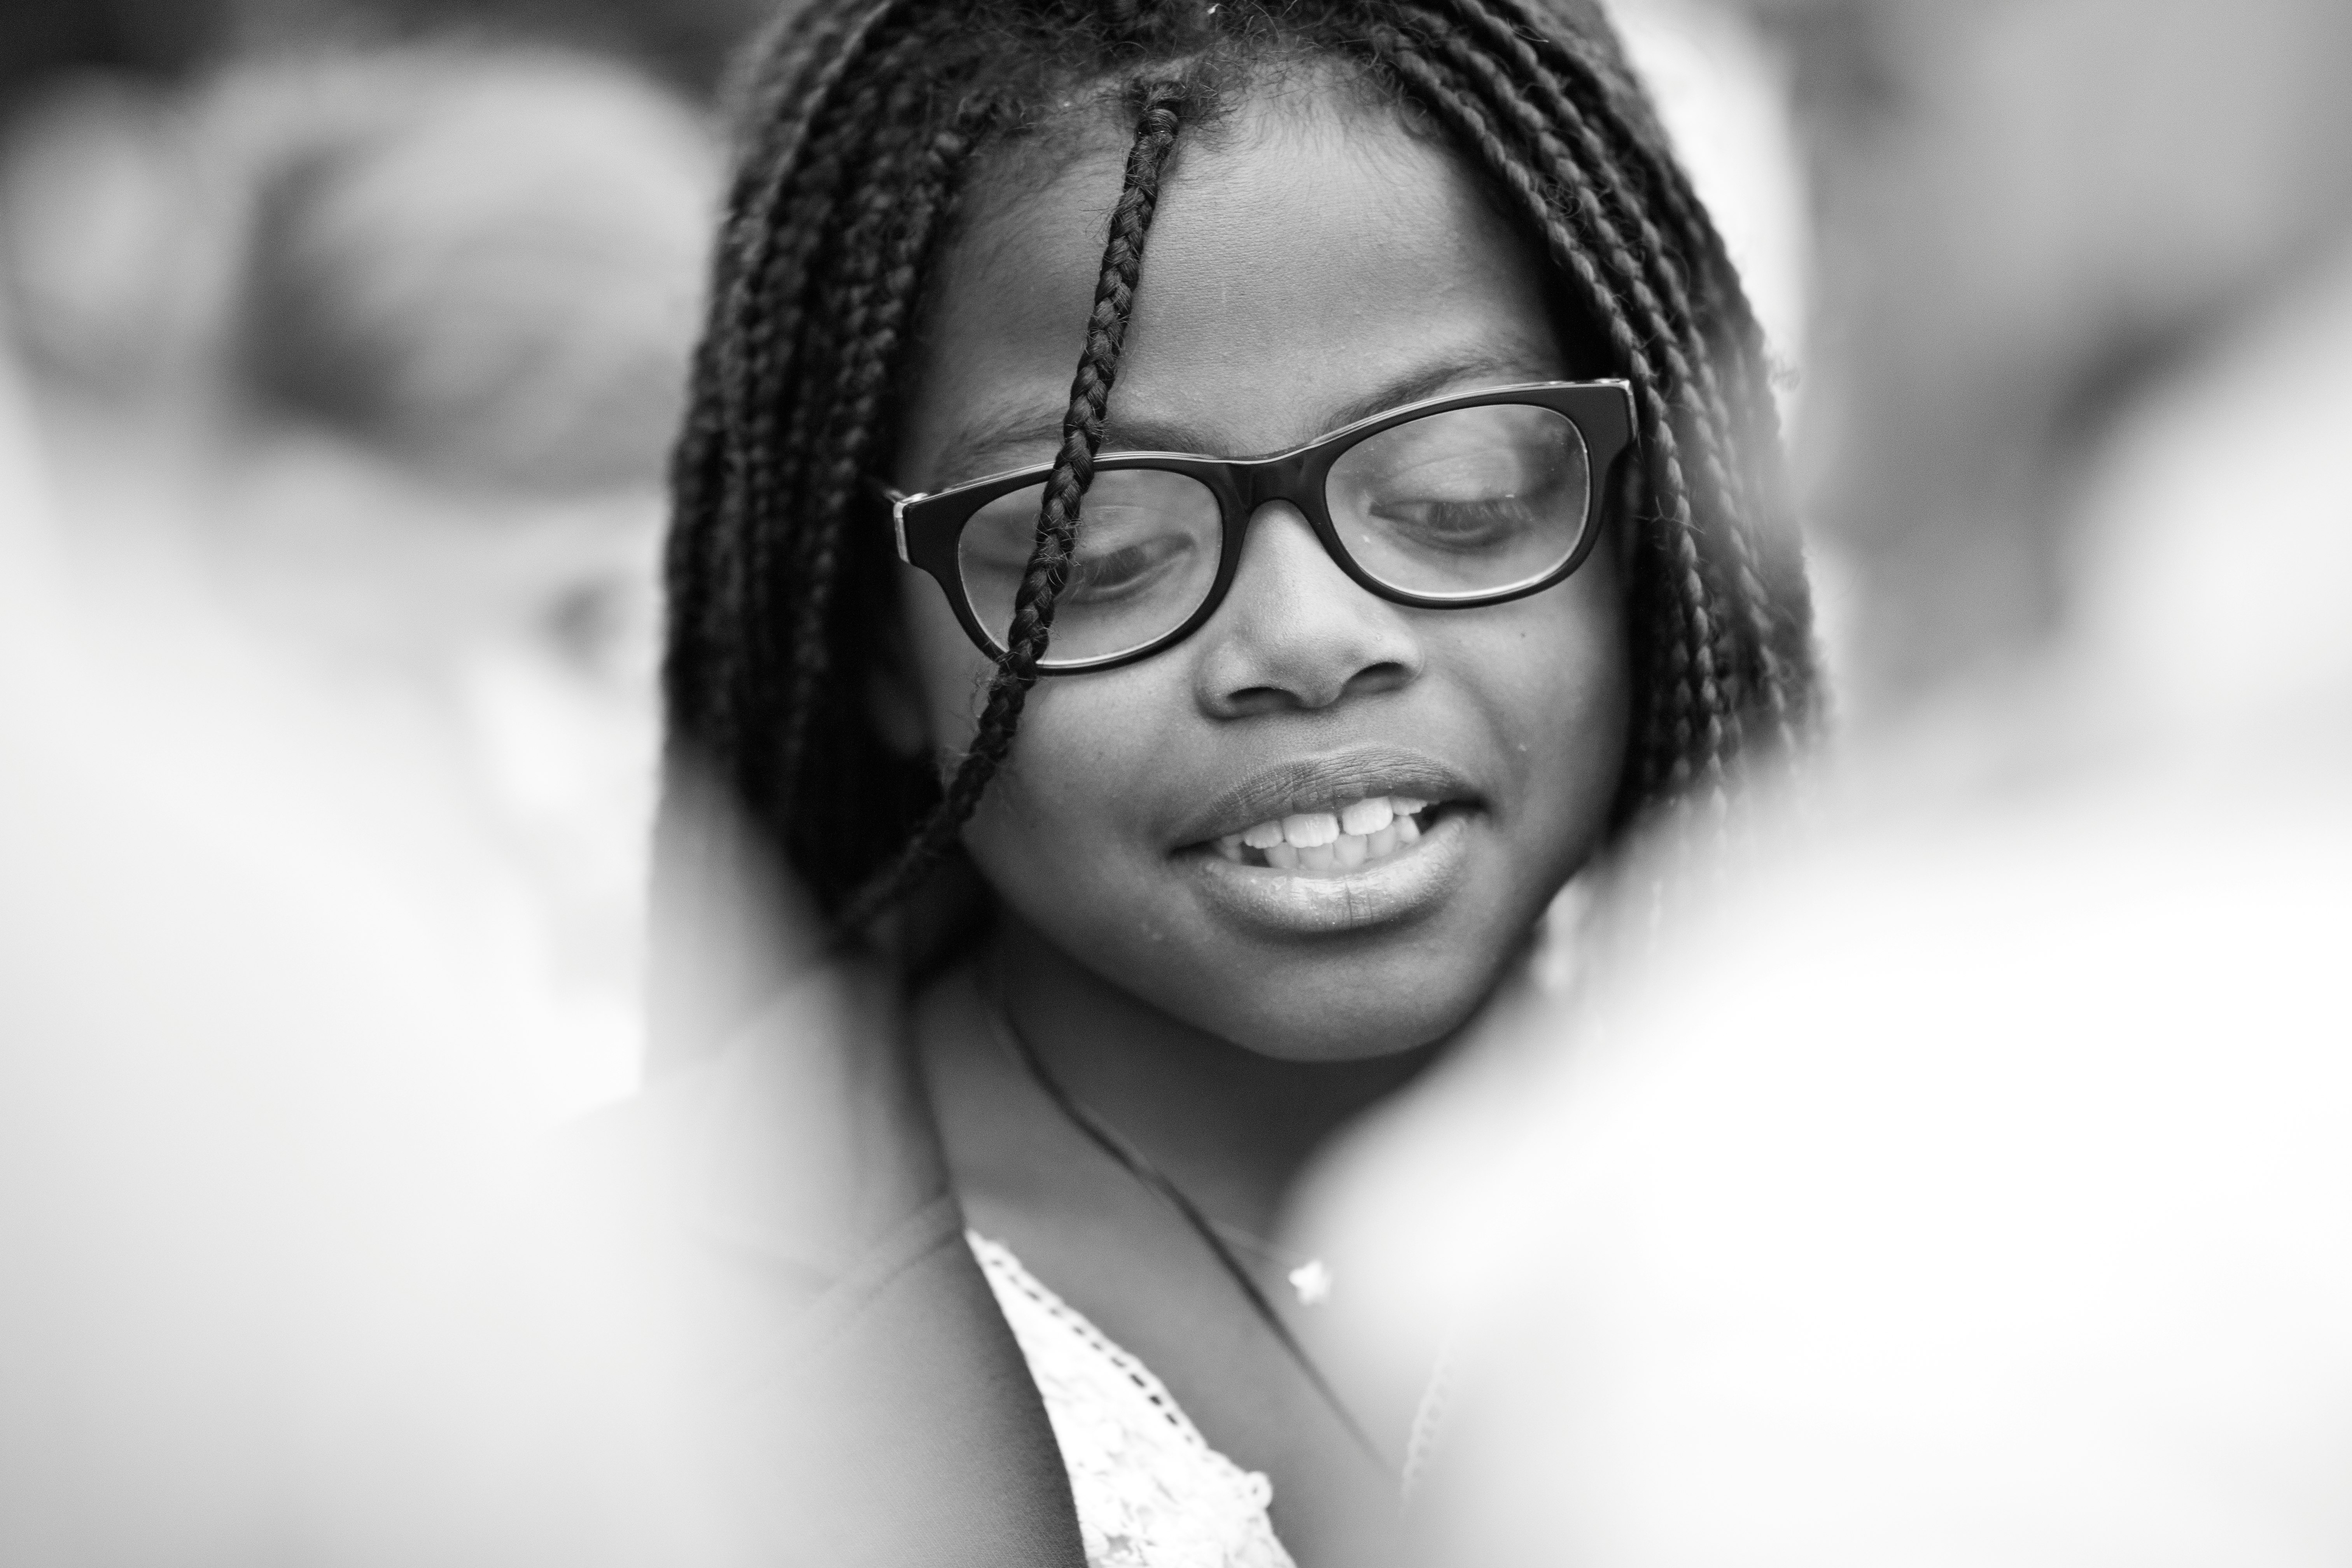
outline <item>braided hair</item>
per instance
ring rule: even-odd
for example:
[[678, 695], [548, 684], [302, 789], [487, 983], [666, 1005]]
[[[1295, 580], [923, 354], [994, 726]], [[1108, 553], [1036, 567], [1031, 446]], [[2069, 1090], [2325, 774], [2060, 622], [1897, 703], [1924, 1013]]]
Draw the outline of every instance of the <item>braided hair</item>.
[[[671, 762], [719, 788], [836, 921], [856, 928], [917, 888], [955, 839], [1009, 749], [1043, 654], [1090, 479], [1162, 172], [1180, 132], [1276, 61], [1334, 64], [1445, 136], [1538, 244], [1572, 314], [1591, 325], [1612, 373], [1633, 384], [1641, 446], [1627, 587], [1635, 714], [1619, 821], [1687, 800], [1725, 811], [1743, 756], [1794, 753], [1808, 717], [1812, 679], [1808, 605], [1779, 484], [1777, 422], [1762, 338], [1720, 239], [1675, 160], [1593, 0], [806, 0], [747, 53], [737, 85], [739, 151], [674, 472], [666, 689]], [[887, 531], [870, 513], [868, 478], [887, 468], [906, 345], [967, 174], [988, 148], [1040, 135], [1072, 98], [1116, 106], [1134, 132], [1031, 558], [972, 745], [947, 775], [892, 751], [871, 728], [862, 700], [895, 601]], [[727, 853], [719, 836], [696, 833], [675, 785], [666, 800], [657, 876], [710, 875], [693, 859]]]

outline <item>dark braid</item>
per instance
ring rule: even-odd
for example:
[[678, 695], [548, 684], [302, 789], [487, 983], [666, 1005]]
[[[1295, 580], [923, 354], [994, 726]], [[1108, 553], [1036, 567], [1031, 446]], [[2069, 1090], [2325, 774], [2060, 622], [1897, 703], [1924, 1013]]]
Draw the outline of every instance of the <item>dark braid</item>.
[[[1534, 209], [1530, 220], [1552, 236], [1539, 189], [1548, 178], [1570, 193], [1561, 217], [1591, 234], [1595, 247], [1624, 288], [1639, 333], [1663, 365], [1668, 387], [1713, 494], [1735, 583], [1725, 613], [1710, 624], [1694, 520], [1668, 485], [1661, 500], [1692, 619], [1688, 645], [1669, 655], [1684, 691], [1675, 706], [1702, 714], [1727, 713], [1703, 731], [1711, 758], [1736, 748], [1748, 685], [1756, 687], [1784, 749], [1794, 750], [1801, 713], [1790, 689], [1808, 684], [1811, 671], [1791, 668], [1758, 565], [1758, 549], [1741, 517], [1771, 521], [1778, 490], [1777, 427], [1758, 333], [1716, 232], [1687, 193], [1687, 181], [1670, 161], [1651, 160], [1649, 187], [1673, 194], [1661, 203], [1665, 226], [1686, 226], [1670, 237], [1653, 216], [1622, 155], [1632, 141], [1623, 116], [1612, 117], [1619, 133], [1606, 137], [1570, 89], [1580, 79], [1590, 94], [1622, 96], [1621, 77], [1585, 60], [1580, 73], [1547, 71], [1538, 43], [1573, 61], [1557, 41], [1515, 25], [1480, 0], [1453, 0], [1466, 26], [1457, 32], [1444, 15], [1417, 11], [1424, 37], [1447, 66], [1458, 68], [1534, 151], [1525, 164], [1513, 158], [1494, 125], [1483, 127], [1499, 174]], [[1708, 268], [1731, 316], [1746, 325], [1729, 358], [1743, 379], [1748, 419], [1736, 418], [1716, 365], [1726, 345], [1709, 341], [1686, 280], [1684, 253]], [[1728, 622], [1740, 620], [1758, 671], [1747, 677]], [[1766, 450], [1743, 466], [1728, 458], [1759, 434]], [[1675, 434], [1654, 403], [1646, 425], [1672, 444]], [[1499, 52], [1499, 59], [1473, 47], [1472, 34]], [[1604, 318], [1612, 314], [1606, 300], [1595, 300]], [[1636, 364], [1636, 384], [1649, 382]]]
[[[1676, 161], [1649, 155], [1633, 136], [1630, 118], [1617, 114], [1600, 122], [1622, 164], [1647, 170], [1646, 195], [1660, 207], [1703, 291], [1684, 307], [1703, 337], [1695, 360], [1711, 402], [1723, 405], [1721, 440], [1747, 459], [1733, 469], [1748, 477], [1744, 500], [1755, 526], [1728, 531], [1744, 598], [1743, 619], [1764, 672], [1763, 693], [1784, 756], [1801, 752], [1811, 714], [1814, 672], [1810, 637], [1811, 608], [1805, 580], [1790, 551], [1784, 569], [1772, 570], [1773, 543], [1793, 540], [1793, 522], [1788, 514], [1778, 405], [1772, 395], [1772, 368], [1761, 330], [1719, 232]], [[1621, 100], [1633, 93], [1622, 72], [1591, 71], [1598, 87]], [[1666, 246], [1655, 247], [1680, 291], [1683, 268]], [[1719, 394], [1714, 362], [1723, 356], [1737, 391]], [[1573, 66], [1576, 57], [1554, 47], [1563, 66]], [[1629, 191], [1625, 198], [1637, 216], [1643, 209]], [[1538, 44], [1522, 35], [1519, 41], [1532, 50]], [[1759, 529], [1778, 537], [1759, 541]]]
[[[919, 29], [886, 39], [869, 32], [873, 75], [856, 84], [836, 126], [814, 141], [786, 223], [800, 243], [778, 247], [769, 262], [775, 274], [756, 283], [759, 297], [783, 304], [772, 323], [756, 310], [751, 363], [746, 366], [745, 466], [740, 493], [751, 523], [746, 586], [756, 595], [784, 575], [810, 585], [816, 596], [797, 621], [793, 641], [762, 678], [785, 683], [787, 715], [803, 715], [825, 673], [824, 628], [833, 576], [815, 568], [843, 525], [850, 494], [819, 491], [812, 471], [822, 463], [823, 441], [848, 439], [864, 455], [871, 431], [845, 432], [835, 414], [841, 397], [857, 398], [856, 337], [845, 337], [839, 311], [853, 300], [868, 310], [881, 239], [898, 174], [915, 149], [908, 68], [931, 40]], [[773, 788], [790, 789], [801, 764], [805, 727], [789, 721], [777, 743]], [[758, 526], [758, 520], [777, 516], [786, 496], [814, 500], [793, 531]], [[835, 213], [848, 214], [848, 230], [829, 248], [827, 224]], [[789, 566], [780, 566], [773, 553], [779, 545], [791, 552]], [[830, 277], [814, 276], [827, 259], [834, 263]], [[776, 427], [779, 411], [788, 416], [780, 439]]]
[[894, 902], [923, 878], [971, 815], [1011, 747], [1028, 691], [1037, 679], [1038, 663], [1047, 650], [1055, 600], [1065, 582], [1086, 493], [1091, 480], [1162, 172], [1175, 140], [1182, 87], [1162, 81], [1149, 88], [1110, 226], [1085, 341], [1064, 421], [1062, 444], [1045, 485], [1035, 542], [1014, 601], [1004, 656], [990, 687], [972, 746], [961, 762], [943, 798], [896, 861], [851, 904], [846, 922], [855, 926]]
[[[796, 420], [790, 448], [804, 455], [805, 468], [781, 477], [780, 482], [808, 499], [793, 570], [810, 587], [790, 654], [785, 726], [780, 742], [780, 773], [789, 789], [805, 766], [808, 724], [833, 666], [829, 612], [843, 532], [859, 511], [856, 504], [878, 441], [887, 380], [917, 300], [920, 257], [927, 251], [971, 139], [992, 110], [982, 103], [958, 122], [930, 136], [910, 135], [899, 145], [870, 149], [866, 187], [856, 196], [837, 285], [828, 291], [817, 334], [835, 373], [821, 385], [814, 374], [792, 402]], [[904, 112], [915, 89], [904, 85], [892, 94], [892, 105]]]
[[[748, 521], [758, 517], [772, 437], [758, 391], [766, 382], [779, 337], [790, 344], [789, 322], [781, 333], [761, 291], [780, 285], [787, 302], [797, 299], [793, 268], [822, 232], [822, 210], [807, 198], [793, 205], [791, 223], [778, 220], [793, 187], [808, 184], [793, 155], [820, 107], [857, 58], [844, 36], [865, 31], [816, 7], [762, 44], [778, 76], [787, 78], [808, 107], [790, 127], [782, 125], [755, 142], [739, 166], [714, 262], [711, 291], [715, 310], [735, 327], [728, 340], [708, 333], [698, 355], [688, 429], [674, 464], [676, 516], [715, 514], [716, 527], [703, 533], [673, 530], [669, 564], [672, 599], [715, 600], [746, 617], [758, 613], [758, 589], [751, 557], [761, 532]], [[683, 643], [673, 637], [665, 682], [673, 719], [672, 742], [697, 731], [732, 732], [747, 717], [733, 707], [743, 682], [704, 680]], [[754, 644], [741, 652], [756, 661], [763, 650]]]
[[[917, 888], [956, 838], [1011, 750], [1067, 570], [1163, 169], [1181, 118], [1201, 124], [1271, 66], [1309, 61], [1414, 106], [1497, 188], [1602, 343], [1608, 371], [1633, 383], [1643, 447], [1623, 497], [1636, 524], [1624, 582], [1637, 711], [1620, 808], [1624, 820], [1694, 795], [1722, 811], [1738, 768], [1763, 752], [1793, 753], [1811, 708], [1808, 612], [1781, 490], [1769, 360], [1722, 241], [1670, 153], [1593, 0], [804, 0], [749, 53], [736, 86], [738, 160], [673, 476], [669, 644], [665, 669], [672, 756], [736, 802], [829, 912], [856, 925]], [[1113, 100], [1131, 106], [1136, 128], [1036, 540], [971, 745], [948, 777], [885, 746], [863, 710], [883, 626], [895, 616], [898, 570], [866, 505], [866, 480], [889, 469], [908, 344], [971, 166], [992, 144], [1044, 136]], [[727, 851], [685, 821], [683, 790], [666, 807], [657, 877], [709, 876]]]
[[[1517, 89], [1504, 63], [1469, 47], [1459, 35], [1441, 34], [1440, 42], [1447, 59], [1477, 79], [1486, 100], [1511, 121], [1520, 134], [1533, 141], [1544, 167], [1580, 174], [1588, 168], [1609, 199], [1594, 201], [1591, 188], [1580, 189], [1569, 210], [1590, 223], [1603, 247], [1602, 253], [1647, 320], [1677, 389], [1697, 400], [1695, 407], [1685, 404], [1685, 417], [1708, 422], [1718, 439], [1730, 436], [1732, 422], [1711, 354], [1688, 353], [1684, 342], [1700, 328], [1675, 251], [1645, 209], [1605, 141], [1566, 91], [1540, 69], [1533, 46], [1475, 0], [1460, 0], [1459, 8], [1478, 22], [1536, 84], [1535, 101]], [[1722, 446], [1708, 441], [1701, 450], [1708, 479], [1726, 506], [1753, 505], [1756, 492], [1735, 479]], [[1578, 144], [1575, 153], [1561, 143], [1559, 127], [1565, 127]], [[1630, 244], [1619, 226], [1633, 230]]]
[[[1456, 79], [1391, 29], [1374, 35], [1404, 79], [1483, 153], [1483, 162], [1501, 177], [1535, 217], [1553, 258], [1580, 282], [1633, 378], [1643, 437], [1651, 447], [1662, 515], [1675, 570], [1682, 574], [1683, 638], [1668, 644], [1667, 657], [1675, 679], [1671, 713], [1675, 744], [1666, 784], [1679, 790], [1695, 767], [1713, 790], [1723, 790], [1728, 704], [1718, 681], [1708, 585], [1700, 573], [1690, 503], [1664, 381], [1652, 360], [1649, 333], [1601, 276], [1601, 266], [1533, 173], [1501, 137], [1483, 108], [1464, 91]], [[1589, 189], [1578, 193], [1588, 211], [1594, 205]], [[1581, 173], [1565, 165], [1561, 172], [1581, 184]]]
[[[1612, 137], [1578, 109], [1555, 77], [1542, 69], [1536, 44], [1477, 0], [1458, 0], [1464, 12], [1523, 68], [1548, 110], [1573, 131], [1608, 184], [1614, 205], [1633, 225], [1651, 280], [1684, 331], [1699, 334], [1702, 352], [1673, 355], [1676, 374], [1689, 378], [1715, 438], [1706, 445], [1710, 477], [1726, 503], [1759, 519], [1771, 517], [1780, 489], [1778, 421], [1760, 332], [1718, 232], [1690, 188], [1685, 174], [1670, 161], [1656, 168], [1649, 195], [1661, 208], [1713, 295], [1725, 306], [1719, 321], [1702, 318], [1686, 279], [1684, 259], [1666, 240], [1622, 167], [1631, 141], [1622, 132]], [[1728, 530], [1742, 614], [1763, 667], [1762, 695], [1786, 749], [1797, 748], [1799, 714], [1770, 611], [1770, 596], [1761, 581], [1758, 551], [1748, 529]], [[1707, 349], [1728, 350], [1735, 370], [1747, 383], [1745, 428]], [[1486, 73], [1499, 97], [1519, 105], [1496, 64], [1472, 53], [1466, 61]], [[1748, 445], [1756, 460], [1727, 468], [1726, 455]], [[1552, 136], [1539, 117], [1522, 118], [1541, 142]], [[1622, 84], [1596, 79], [1596, 89], [1622, 94]], [[1710, 334], [1728, 326], [1728, 343]]]

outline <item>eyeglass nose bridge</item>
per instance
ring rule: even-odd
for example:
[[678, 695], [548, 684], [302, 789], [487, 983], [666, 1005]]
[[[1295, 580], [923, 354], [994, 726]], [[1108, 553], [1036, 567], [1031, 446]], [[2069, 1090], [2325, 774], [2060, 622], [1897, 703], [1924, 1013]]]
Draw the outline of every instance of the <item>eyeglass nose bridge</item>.
[[1319, 537], [1328, 532], [1321, 486], [1331, 462], [1330, 455], [1310, 449], [1262, 458], [1232, 461], [1225, 465], [1225, 474], [1231, 491], [1225, 502], [1232, 510], [1228, 527], [1231, 546], [1237, 552], [1249, 527], [1265, 505], [1278, 500], [1294, 505]]

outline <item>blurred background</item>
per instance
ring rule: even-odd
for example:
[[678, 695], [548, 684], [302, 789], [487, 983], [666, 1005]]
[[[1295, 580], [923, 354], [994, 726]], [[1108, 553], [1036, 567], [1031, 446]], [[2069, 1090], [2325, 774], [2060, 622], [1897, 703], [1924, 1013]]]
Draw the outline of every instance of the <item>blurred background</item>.
[[[2352, 1149], [2346, 946], [2352, 943], [2352, 509], [2340, 482], [2352, 402], [2352, 8], [2323, 0], [1616, 0], [1611, 6], [1745, 273], [1779, 362], [1832, 691], [1835, 767], [1789, 849], [1603, 997], [1574, 996], [1374, 1131], [1333, 1168], [1321, 1222], [1385, 1311], [1336, 1331], [1335, 1359], [1420, 1386], [1446, 1325], [1479, 1324], [1452, 1474], [1435, 1479], [1423, 1562], [2340, 1563], [2352, 1554]], [[513, 1529], [571, 1521], [551, 1561], [694, 1561], [692, 1498], [669, 1492], [642, 1394], [584, 1376], [630, 1329], [534, 1361], [533, 1331], [610, 1294], [591, 1264], [530, 1271], [505, 1327], [418, 1339], [411, 1309], [492, 1293], [420, 1238], [458, 1216], [490, 1235], [512, 1134], [625, 1094], [636, 1079], [641, 902], [655, 766], [659, 498], [720, 170], [711, 110], [728, 52], [762, 16], [755, 0], [8, 1], [0, 24], [0, 1218], [16, 1288], [0, 1329], [0, 1474], [120, 1477], [149, 1507], [0, 1518], [9, 1562], [253, 1562], [255, 1497], [299, 1483], [305, 1419], [431, 1452], [477, 1412], [579, 1391], [507, 1432], [637, 1430], [639, 1448], [547, 1449], [537, 1468], [652, 1534], [510, 1499]], [[383, 1560], [501, 1561], [497, 1529], [424, 1544], [360, 1509]], [[115, 1531], [106, 1553], [58, 1547], [73, 1531]], [[331, 1475], [389, 1474], [371, 1449]]]
[[133, 4], [8, 6], [0, 86], [0, 279], [64, 584], [102, 645], [148, 644], [168, 666], [213, 668], [206, 688], [265, 702], [372, 835], [403, 844], [394, 869], [446, 937], [444, 957], [504, 1025], [495, 1033], [551, 1115], [624, 1093], [635, 1076], [641, 894], [653, 782], [660, 484], [691, 340], [719, 171], [707, 103], [726, 50], [754, 19], [751, 7]]

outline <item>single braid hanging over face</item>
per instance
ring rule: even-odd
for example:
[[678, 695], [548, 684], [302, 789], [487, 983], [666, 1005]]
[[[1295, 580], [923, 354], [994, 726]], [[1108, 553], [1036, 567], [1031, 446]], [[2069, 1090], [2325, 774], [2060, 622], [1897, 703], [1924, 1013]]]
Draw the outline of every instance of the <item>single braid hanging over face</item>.
[[[1808, 606], [1781, 498], [1777, 424], [1762, 340], [1722, 244], [1670, 153], [1592, 0], [810, 0], [754, 48], [739, 84], [739, 156], [674, 472], [666, 694], [672, 762], [718, 781], [830, 912], [856, 927], [907, 894], [950, 847], [1012, 746], [1079, 527], [1160, 182], [1181, 130], [1271, 63], [1330, 62], [1437, 128], [1491, 184], [1558, 273], [1559, 294], [1634, 389], [1642, 447], [1626, 577], [1637, 714], [1620, 817], [1694, 797], [1722, 809], [1744, 752], [1795, 753], [1809, 718], [1812, 680]], [[1134, 132], [1030, 562], [972, 746], [946, 776], [891, 752], [866, 721], [864, 698], [897, 605], [888, 531], [871, 509], [868, 479], [887, 470], [906, 346], [966, 174], [990, 145], [1053, 132], [1057, 104], [1115, 103]], [[702, 878], [718, 841], [701, 841], [667, 802], [659, 876]]]
[[971, 814], [993, 773], [1009, 752], [1020, 714], [1047, 647], [1055, 601], [1065, 583], [1086, 492], [1091, 481], [1162, 170], [1175, 141], [1182, 87], [1171, 81], [1149, 86], [1116, 209], [1064, 423], [1062, 443], [1045, 486], [1036, 539], [1013, 605], [1005, 655], [988, 691], [973, 744], [906, 848], [856, 897], [845, 916], [855, 926], [890, 905], [919, 881]]

